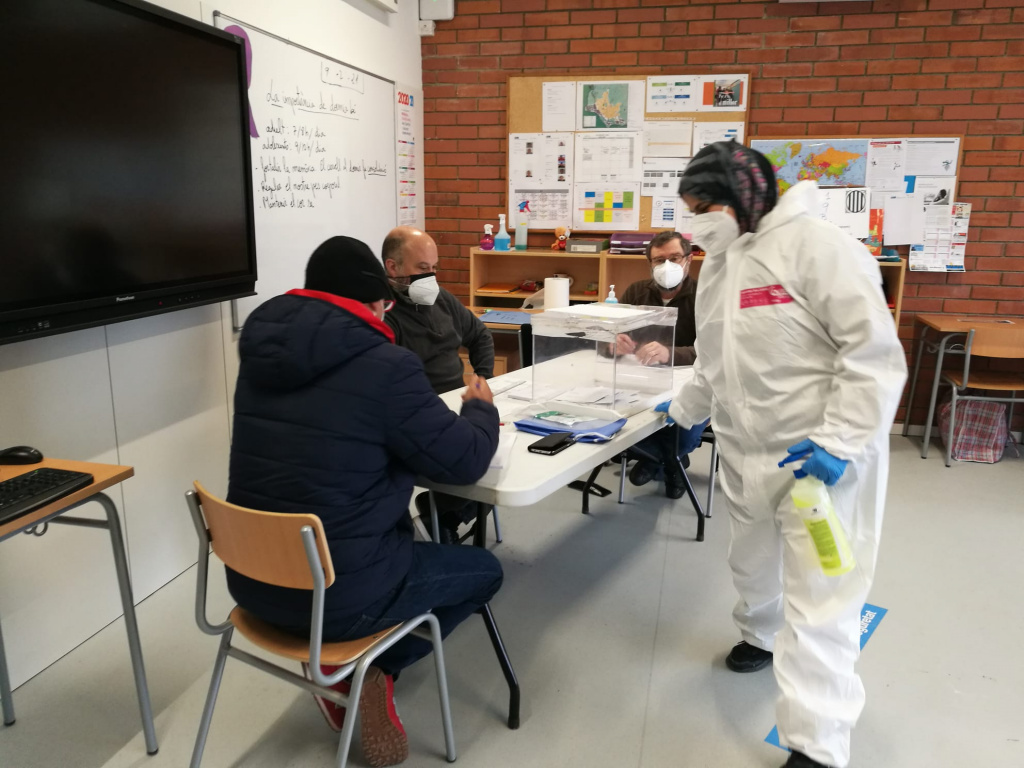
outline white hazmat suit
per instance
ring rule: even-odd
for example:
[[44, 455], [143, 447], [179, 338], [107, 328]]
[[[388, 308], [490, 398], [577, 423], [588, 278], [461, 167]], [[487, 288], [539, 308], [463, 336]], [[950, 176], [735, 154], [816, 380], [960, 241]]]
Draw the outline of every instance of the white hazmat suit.
[[[733, 615], [745, 642], [774, 653], [774, 668], [780, 691], [776, 712], [781, 742], [823, 764], [843, 768], [849, 763], [850, 733], [865, 703], [864, 688], [854, 668], [859, 655], [860, 613], [873, 579], [886, 493], [890, 431], [906, 377], [905, 356], [881, 288], [880, 269], [862, 244], [817, 216], [817, 184], [804, 180], [791, 188], [761, 221], [755, 233], [743, 234], [722, 252], [708, 254], [700, 273], [696, 303], [698, 353], [694, 377], [680, 389], [668, 413], [684, 428], [711, 418], [721, 453], [720, 477], [730, 516], [731, 540], [729, 561], [740, 598]], [[836, 512], [847, 533], [858, 565], [850, 573], [837, 577], [824, 576], [810, 538], [790, 500], [793, 471], [777, 466], [789, 447], [807, 438], [849, 464], [841, 480], [830, 489]]]

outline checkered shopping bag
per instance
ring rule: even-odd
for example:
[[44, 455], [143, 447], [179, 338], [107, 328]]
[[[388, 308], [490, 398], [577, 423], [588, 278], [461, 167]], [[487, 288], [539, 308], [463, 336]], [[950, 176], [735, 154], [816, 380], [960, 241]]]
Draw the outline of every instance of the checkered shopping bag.
[[[966, 400], [958, 402], [953, 433], [952, 457], [956, 460], [986, 463], [997, 463], [1001, 458], [1008, 439], [1008, 428], [1006, 418], [1006, 406], [1002, 403]], [[939, 423], [942, 440], [946, 443], [949, 432], [951, 402], [946, 401], [939, 409]]]

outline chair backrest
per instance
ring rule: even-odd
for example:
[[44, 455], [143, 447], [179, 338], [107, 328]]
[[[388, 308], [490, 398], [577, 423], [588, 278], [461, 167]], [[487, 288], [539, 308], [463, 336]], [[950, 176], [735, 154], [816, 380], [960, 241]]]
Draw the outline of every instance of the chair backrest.
[[1024, 358], [1024, 325], [1015, 324], [1011, 325], [998, 324], [984, 325], [979, 324], [972, 328], [973, 338], [971, 345], [970, 353], [974, 356], [998, 358]]
[[210, 536], [213, 550], [224, 563], [235, 571], [259, 581], [283, 587], [312, 590], [314, 585], [301, 533], [303, 527], [308, 526], [313, 530], [325, 580], [325, 587], [330, 587], [336, 577], [321, 521], [316, 515], [267, 512], [249, 509], [229, 503], [210, 494], [197, 480], [194, 485]]

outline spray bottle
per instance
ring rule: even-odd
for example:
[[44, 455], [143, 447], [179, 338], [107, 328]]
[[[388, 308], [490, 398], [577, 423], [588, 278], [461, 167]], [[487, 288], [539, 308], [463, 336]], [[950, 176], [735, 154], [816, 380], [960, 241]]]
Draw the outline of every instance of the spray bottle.
[[816, 478], [808, 476], [803, 470], [795, 470], [793, 475], [797, 478], [790, 493], [792, 500], [814, 544], [822, 570], [828, 576], [838, 576], [849, 572], [856, 564], [843, 528], [835, 513], [831, 499], [825, 484]]
[[485, 232], [479, 243], [481, 249], [484, 250], [489, 251], [494, 249], [495, 240], [493, 234], [493, 224], [485, 224], [484, 227]]
[[526, 250], [528, 247], [528, 242], [529, 220], [528, 215], [524, 212], [520, 212], [517, 221], [515, 232], [515, 250]]
[[506, 218], [505, 214], [499, 214], [499, 232], [494, 238], [494, 250], [499, 251], [509, 251], [510, 247], [511, 239], [506, 229]]

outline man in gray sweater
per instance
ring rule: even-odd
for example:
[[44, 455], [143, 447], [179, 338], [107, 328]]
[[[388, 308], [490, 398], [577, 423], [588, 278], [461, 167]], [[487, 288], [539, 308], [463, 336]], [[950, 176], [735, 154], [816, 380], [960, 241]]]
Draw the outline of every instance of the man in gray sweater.
[[396, 305], [387, 316], [387, 322], [395, 331], [396, 343], [412, 351], [420, 357], [433, 388], [439, 394], [463, 387], [463, 362], [459, 356], [460, 347], [468, 349], [470, 363], [475, 373], [488, 378], [492, 376], [494, 360], [493, 339], [485, 325], [453, 295], [437, 284], [436, 274], [439, 260], [436, 243], [428, 234], [411, 227], [397, 227], [388, 234], [382, 247], [382, 258], [389, 277]]
[[[468, 351], [470, 364], [477, 375], [488, 378], [493, 374], [494, 348], [490, 330], [451, 293], [438, 286], [436, 275], [439, 259], [435, 240], [421, 230], [403, 226], [389, 231], [382, 248], [382, 258], [390, 281], [395, 306], [386, 316], [386, 322], [395, 331], [396, 343], [415, 353], [421, 359], [432, 388], [439, 394], [463, 387], [464, 367], [458, 351], [464, 346]], [[443, 543], [459, 543], [458, 527], [475, 517], [474, 504], [446, 494], [436, 494], [439, 517], [439, 540]], [[425, 493], [416, 497], [416, 505], [425, 524], [430, 527], [429, 501]]]

